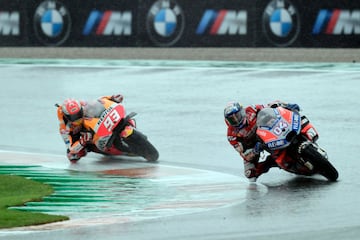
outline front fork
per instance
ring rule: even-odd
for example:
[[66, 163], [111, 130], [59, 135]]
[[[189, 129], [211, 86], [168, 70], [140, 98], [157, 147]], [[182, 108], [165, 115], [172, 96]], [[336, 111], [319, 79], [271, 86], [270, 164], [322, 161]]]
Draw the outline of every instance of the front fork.
[[304, 151], [309, 145], [313, 145], [317, 150], [318, 151], [327, 158], [326, 153], [326, 152], [317, 145], [316, 142], [319, 137], [319, 135], [317, 131], [310, 121], [308, 119], [306, 116], [302, 115], [301, 118], [301, 136], [303, 136], [305, 141], [300, 141], [300, 142], [297, 147], [296, 152], [298, 155], [297, 159], [299, 159], [299, 162], [311, 171], [315, 168], [314, 167], [312, 163], [302, 157]]
[[122, 130], [120, 134], [121, 138], [126, 138], [130, 136], [133, 132], [136, 125], [135, 120], [133, 119], [129, 119], [128, 123], [130, 124], [126, 126], [125, 126], [124, 130]]

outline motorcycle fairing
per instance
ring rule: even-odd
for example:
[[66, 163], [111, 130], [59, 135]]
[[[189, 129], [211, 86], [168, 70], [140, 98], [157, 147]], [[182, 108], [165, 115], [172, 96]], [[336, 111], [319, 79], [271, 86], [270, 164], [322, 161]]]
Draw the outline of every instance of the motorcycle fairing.
[[314, 126], [310, 123], [307, 124], [307, 125], [303, 127], [301, 131], [302, 135], [304, 135], [309, 141], [316, 142], [317, 138], [318, 140], [319, 135], [317, 131]]
[[299, 113], [291, 111], [281, 107], [276, 108], [267, 108], [260, 111], [258, 115], [258, 119], [257, 126], [258, 124], [257, 134], [263, 142], [267, 147], [271, 151], [284, 148], [290, 145], [292, 138], [288, 137], [299, 134], [301, 129], [301, 121]]
[[286, 152], [289, 150], [285, 149], [281, 149], [283, 150], [278, 150], [276, 154], [274, 154], [274, 156], [276, 159], [275, 161], [279, 167], [293, 173], [304, 175], [310, 175], [314, 173], [306, 167], [302, 164], [301, 164], [290, 156], [291, 155]]
[[278, 110], [269, 108], [263, 108], [258, 114], [257, 123], [257, 135], [263, 146], [264, 150], [268, 151], [279, 167], [289, 172], [301, 175], [311, 176], [315, 174], [319, 174], [331, 181], [336, 181], [338, 177], [338, 173], [336, 169], [328, 160], [327, 153], [314, 142], [318, 139], [318, 134], [315, 128], [304, 115], [300, 115], [298, 111], [292, 111], [279, 107]]
[[110, 108], [106, 109], [100, 117], [96, 125], [95, 126], [94, 131], [100, 136], [106, 136], [111, 135], [113, 130], [117, 125], [125, 116], [125, 111], [122, 105], [118, 104], [114, 104], [114, 106], [110, 106]]
[[[84, 125], [85, 129], [90, 129], [94, 132], [93, 141], [97, 148], [102, 151], [106, 152], [107, 147], [106, 146], [113, 133], [113, 130], [125, 116], [125, 110], [123, 105], [115, 103], [111, 101], [102, 100], [101, 104], [102, 103], [105, 109], [98, 117], [89, 117], [85, 118]], [[128, 130], [126, 134], [129, 135], [133, 132]]]

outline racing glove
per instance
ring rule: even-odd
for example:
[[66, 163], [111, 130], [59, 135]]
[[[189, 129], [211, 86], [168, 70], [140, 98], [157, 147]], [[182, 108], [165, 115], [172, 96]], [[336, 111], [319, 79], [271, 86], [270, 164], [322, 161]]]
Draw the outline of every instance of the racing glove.
[[78, 153], [74, 153], [68, 152], [67, 155], [68, 158], [71, 163], [75, 163], [79, 160], [81, 160], [79, 159], [87, 154], [86, 149], [84, 149], [79, 152]]
[[73, 163], [77, 162], [80, 158], [86, 155], [87, 153], [85, 146], [84, 146], [79, 142], [81, 141], [76, 141], [67, 151], [67, 156], [69, 160]]
[[111, 98], [111, 100], [115, 101], [113, 102], [121, 103], [122, 102], [124, 97], [122, 96], [124, 95], [118, 94], [114, 95], [112, 95]]
[[260, 154], [263, 150], [262, 145], [260, 142], [257, 142], [254, 147], [246, 150], [242, 155], [243, 159], [247, 161], [252, 162], [257, 161]]

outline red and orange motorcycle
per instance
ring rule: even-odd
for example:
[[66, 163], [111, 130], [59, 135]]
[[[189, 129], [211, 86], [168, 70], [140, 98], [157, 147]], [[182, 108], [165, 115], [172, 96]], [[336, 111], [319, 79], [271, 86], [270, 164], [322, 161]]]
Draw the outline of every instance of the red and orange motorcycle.
[[118, 155], [139, 156], [144, 158], [148, 161], [157, 161], [159, 157], [159, 154], [157, 150], [145, 135], [136, 128], [136, 123], [133, 117], [137, 114], [133, 112], [127, 115], [123, 105], [103, 98], [102, 100], [91, 103], [91, 107], [86, 113], [84, 120], [84, 128], [88, 131], [92, 133], [92, 138], [91, 142], [86, 144], [91, 151], [105, 155]]
[[292, 111], [282, 107], [275, 108], [264, 108], [258, 113], [257, 122], [257, 128], [256, 133], [264, 150], [271, 154], [277, 165], [282, 169], [295, 174], [309, 176], [319, 174], [325, 177], [330, 181], [336, 181], [338, 178], [338, 172], [333, 165], [329, 162], [327, 154], [316, 142], [319, 138], [319, 134], [313, 125], [306, 116], [301, 114], [297, 111]]

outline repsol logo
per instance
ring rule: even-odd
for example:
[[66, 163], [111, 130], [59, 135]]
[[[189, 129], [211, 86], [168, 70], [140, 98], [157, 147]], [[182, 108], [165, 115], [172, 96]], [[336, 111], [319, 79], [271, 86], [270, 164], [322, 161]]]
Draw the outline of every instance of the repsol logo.
[[100, 117], [95, 128], [96, 130], [98, 127], [102, 122], [107, 115], [113, 108], [111, 105], [110, 107], [103, 112]]

